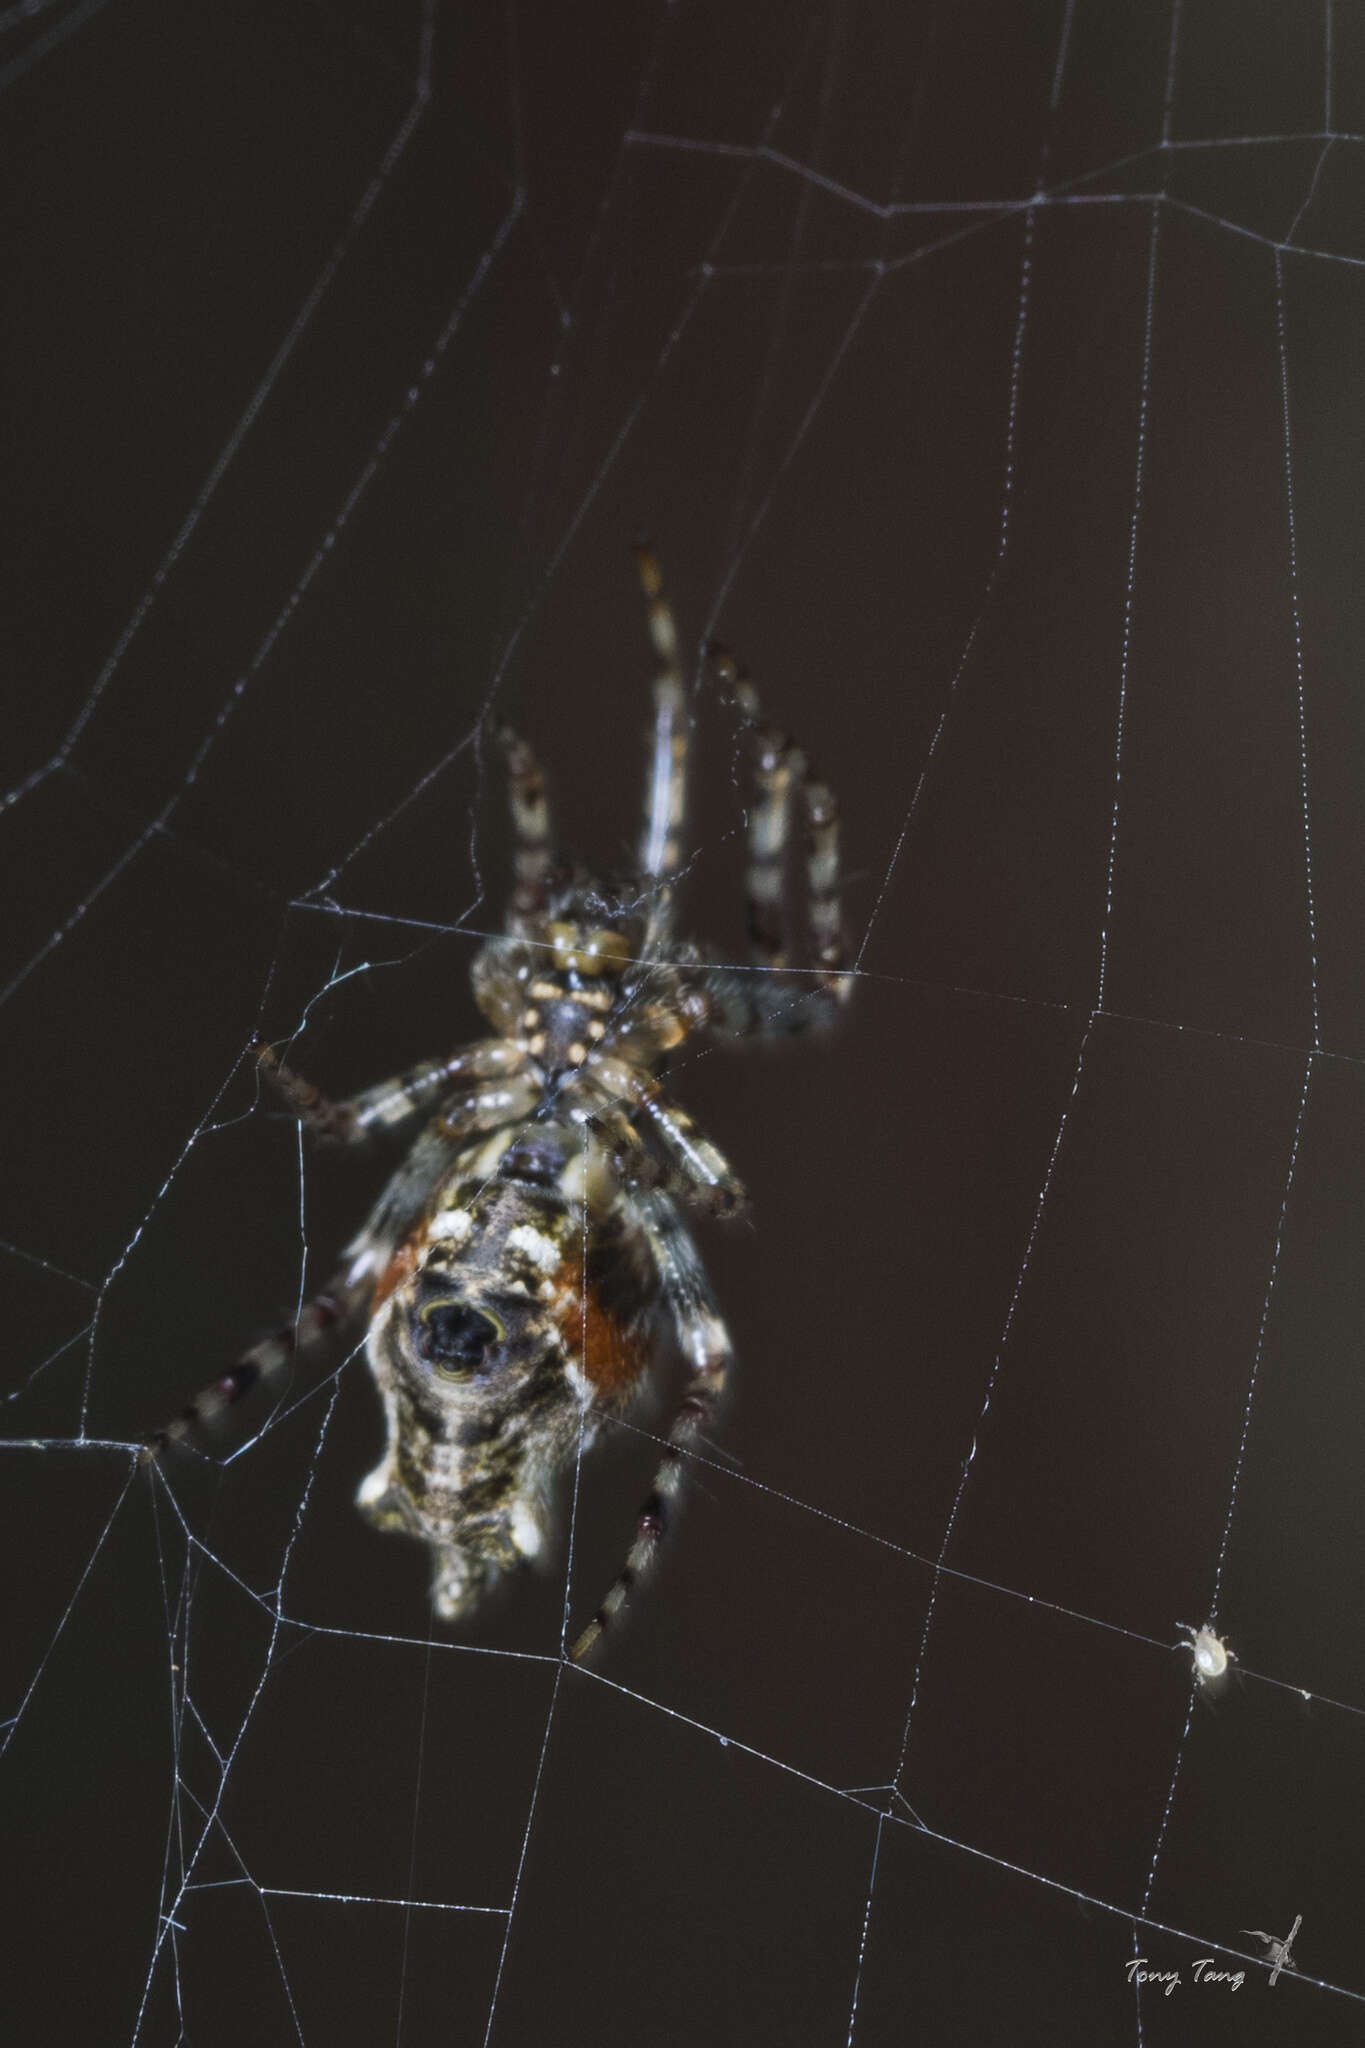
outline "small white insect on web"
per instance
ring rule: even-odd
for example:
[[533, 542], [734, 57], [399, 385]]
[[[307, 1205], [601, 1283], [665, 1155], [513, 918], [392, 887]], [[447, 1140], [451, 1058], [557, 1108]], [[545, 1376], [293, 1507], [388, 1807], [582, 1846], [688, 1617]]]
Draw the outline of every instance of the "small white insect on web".
[[1201, 1692], [1213, 1695], [1223, 1690], [1227, 1682], [1230, 1666], [1238, 1660], [1226, 1640], [1218, 1635], [1209, 1621], [1196, 1629], [1189, 1624], [1177, 1623], [1190, 1640], [1178, 1642], [1172, 1646], [1191, 1653], [1196, 1681]]

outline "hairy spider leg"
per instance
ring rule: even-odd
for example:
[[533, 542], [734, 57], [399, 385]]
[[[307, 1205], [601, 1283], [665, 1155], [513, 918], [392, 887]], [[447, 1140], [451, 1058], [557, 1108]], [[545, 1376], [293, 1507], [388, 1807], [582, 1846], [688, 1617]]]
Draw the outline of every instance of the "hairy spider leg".
[[[501, 1076], [491, 1084], [445, 1102], [429, 1136], [418, 1143], [431, 1148], [418, 1172], [403, 1166], [382, 1194], [370, 1223], [382, 1218], [384, 1227], [365, 1233], [350, 1249], [347, 1261], [303, 1308], [298, 1317], [240, 1355], [227, 1370], [206, 1384], [171, 1422], [148, 1437], [141, 1452], [146, 1462], [210, 1424], [257, 1387], [279, 1377], [296, 1359], [313, 1351], [329, 1333], [347, 1324], [367, 1306], [394, 1238], [403, 1234], [448, 1161], [449, 1149], [526, 1116], [540, 1093], [532, 1076], [514, 1070], [525, 1065], [524, 1055], [499, 1040], [486, 1040], [461, 1050], [444, 1063], [431, 1063], [428, 1095], [437, 1098], [451, 1078], [471, 1077], [482, 1070]], [[324, 1134], [351, 1143], [366, 1135], [365, 1107], [403, 1098], [412, 1075], [398, 1076], [347, 1101], [334, 1104], [264, 1048], [260, 1061], [303, 1122], [322, 1104]], [[364, 1257], [354, 1255], [368, 1233], [373, 1238]], [[425, 1101], [410, 1105], [413, 1116], [429, 1104]]]
[[370, 1291], [369, 1281], [348, 1286], [345, 1266], [333, 1275], [326, 1288], [304, 1305], [296, 1321], [283, 1326], [239, 1356], [227, 1370], [206, 1384], [172, 1421], [148, 1437], [141, 1449], [142, 1462], [156, 1461], [164, 1452], [204, 1429], [259, 1385], [281, 1376], [298, 1356], [309, 1354], [331, 1332], [352, 1320], [362, 1309]]
[[537, 937], [550, 902], [550, 875], [554, 856], [551, 817], [543, 773], [531, 748], [510, 727], [502, 727], [497, 734], [506, 758], [509, 805], [513, 829], [515, 887], [506, 925], [512, 937]]
[[595, 1097], [590, 1122], [608, 1148], [608, 1158], [613, 1176], [622, 1188], [628, 1191], [661, 1186], [666, 1180], [668, 1170], [663, 1162], [646, 1148], [639, 1131], [623, 1110], [618, 1100], [603, 1091], [594, 1091]]
[[683, 1486], [683, 1456], [706, 1431], [722, 1400], [733, 1350], [687, 1226], [670, 1196], [658, 1191], [640, 1191], [629, 1198], [629, 1208], [644, 1233], [658, 1271], [662, 1292], [690, 1373], [649, 1492], [638, 1514], [635, 1538], [624, 1565], [592, 1619], [572, 1645], [569, 1659], [578, 1664], [588, 1657], [631, 1594], [653, 1566], [673, 1508]]
[[786, 735], [763, 718], [756, 685], [728, 651], [717, 646], [710, 650], [713, 669], [739, 710], [750, 735], [756, 799], [747, 810], [745, 894], [746, 929], [753, 963], [761, 969], [778, 973], [791, 965], [785, 918], [785, 862], [790, 830], [792, 784], [802, 771], [803, 762]]
[[514, 1071], [525, 1059], [518, 1048], [503, 1040], [489, 1038], [455, 1050], [447, 1059], [422, 1063], [345, 1101], [334, 1102], [282, 1061], [268, 1044], [259, 1046], [256, 1063], [297, 1118], [315, 1137], [331, 1143], [346, 1145], [362, 1143], [378, 1133], [397, 1133], [418, 1117], [429, 1112], [453, 1084], [463, 1079], [488, 1079]]
[[731, 1214], [747, 1205], [745, 1189], [719, 1148], [703, 1133], [687, 1111], [667, 1096], [658, 1083], [627, 1060], [600, 1054], [587, 1078], [593, 1092], [612, 1104], [627, 1107], [633, 1129], [643, 1123], [662, 1151], [666, 1164], [664, 1186], [693, 1205], [715, 1215]]
[[805, 831], [805, 945], [816, 970], [813, 990], [818, 1003], [787, 1026], [758, 999], [738, 1029], [765, 1033], [830, 1021], [852, 992], [842, 937], [840, 822], [837, 800], [826, 782], [812, 773], [806, 758], [788, 736], [763, 716], [759, 694], [751, 677], [727, 650], [714, 643], [708, 651], [716, 672], [752, 733], [753, 771], [758, 795], [747, 816], [746, 919], [754, 965], [781, 974], [793, 965], [785, 934], [785, 865], [793, 798], [799, 792]]
[[[639, 864], [644, 881], [665, 885], [675, 876], [681, 861], [681, 834], [685, 817], [690, 728], [679, 661], [678, 636], [672, 609], [664, 593], [662, 575], [657, 559], [646, 545], [635, 548], [638, 573], [647, 604], [650, 635], [659, 664], [653, 687], [655, 714], [651, 759]], [[650, 939], [657, 943], [671, 927], [672, 891], [663, 886], [656, 891], [650, 914]]]
[[802, 775], [801, 786], [806, 822], [807, 925], [811, 950], [820, 974], [820, 987], [838, 1008], [848, 1003], [854, 983], [847, 971], [842, 926], [840, 843], [840, 819], [837, 799], [827, 783], [808, 774]]

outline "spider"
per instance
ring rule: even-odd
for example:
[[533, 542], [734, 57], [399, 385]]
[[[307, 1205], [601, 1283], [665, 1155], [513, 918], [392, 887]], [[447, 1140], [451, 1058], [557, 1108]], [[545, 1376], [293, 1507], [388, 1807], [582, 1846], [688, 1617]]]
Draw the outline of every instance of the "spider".
[[1187, 1624], [1178, 1624], [1189, 1638], [1189, 1642], [1179, 1642], [1172, 1646], [1191, 1653], [1193, 1670], [1200, 1690], [1211, 1695], [1221, 1691], [1229, 1675], [1229, 1667], [1237, 1661], [1235, 1653], [1208, 1622], [1197, 1629]]
[[[431, 1552], [433, 1609], [446, 1622], [470, 1616], [505, 1573], [543, 1554], [550, 1534], [555, 1478], [644, 1387], [670, 1330], [689, 1373], [623, 1568], [568, 1654], [586, 1657], [652, 1566], [681, 1488], [684, 1455], [711, 1423], [724, 1393], [732, 1349], [684, 1213], [734, 1214], [746, 1199], [730, 1165], [657, 1079], [669, 1055], [691, 1035], [770, 1037], [833, 1020], [852, 990], [840, 935], [838, 815], [835, 799], [784, 735], [763, 720], [753, 683], [721, 648], [709, 651], [751, 741], [755, 789], [747, 814], [747, 916], [752, 968], [722, 966], [673, 934], [691, 736], [673, 616], [652, 551], [636, 549], [658, 671], [638, 875], [611, 887], [555, 858], [544, 778], [527, 744], [504, 728], [516, 882], [504, 929], [474, 959], [473, 993], [494, 1034], [343, 1101], [331, 1101], [262, 1046], [258, 1064], [306, 1128], [346, 1147], [421, 1127], [331, 1280], [292, 1323], [245, 1352], [145, 1446], [152, 1459], [346, 1327], [361, 1332], [387, 1420], [387, 1447], [355, 1498], [374, 1526], [415, 1536]], [[784, 896], [791, 814], [798, 798], [805, 818], [807, 969], [790, 965]]]

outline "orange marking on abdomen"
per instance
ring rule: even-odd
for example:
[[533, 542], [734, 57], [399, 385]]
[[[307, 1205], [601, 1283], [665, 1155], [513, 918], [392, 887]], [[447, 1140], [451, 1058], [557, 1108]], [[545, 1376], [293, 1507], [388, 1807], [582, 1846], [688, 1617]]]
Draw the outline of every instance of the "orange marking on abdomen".
[[371, 1315], [399, 1287], [411, 1277], [420, 1259], [424, 1241], [424, 1230], [418, 1230], [399, 1246], [377, 1281], [371, 1304]]
[[562, 1287], [556, 1321], [563, 1341], [600, 1397], [609, 1403], [623, 1399], [640, 1379], [648, 1361], [646, 1347], [640, 1337], [630, 1333], [623, 1323], [602, 1308], [595, 1290], [581, 1291], [576, 1270], [561, 1269], [561, 1278], [568, 1283]]

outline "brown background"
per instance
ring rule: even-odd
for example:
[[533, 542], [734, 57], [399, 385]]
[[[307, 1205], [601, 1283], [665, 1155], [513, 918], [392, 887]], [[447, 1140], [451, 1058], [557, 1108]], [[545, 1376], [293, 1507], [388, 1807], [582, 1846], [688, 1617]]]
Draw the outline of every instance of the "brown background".
[[[7, 786], [4, 993], [5, 1564], [10, 2038], [49, 2042], [481, 2042], [711, 2043], [833, 2044], [872, 2044], [1137, 2041], [1132, 1955], [1186, 1978], [1140, 2008], [1144, 2042], [1359, 2040], [1365, 1679], [1361, 1634], [1365, 1128], [1361, 711], [1365, 29], [1344, 7], [855, 4], [180, 7], [118, 0], [4, 21]], [[636, 833], [648, 660], [628, 546], [655, 539], [690, 649], [712, 630], [740, 649], [843, 796], [859, 1000], [838, 1042], [688, 1060], [676, 1085], [751, 1187], [755, 1224], [701, 1234], [740, 1352], [735, 1401], [655, 1593], [594, 1676], [558, 1666], [565, 1558], [462, 1640], [429, 1624], [422, 1556], [363, 1527], [349, 1497], [376, 1454], [378, 1413], [361, 1365], [309, 1389], [236, 1457], [130, 1476], [129, 1444], [325, 1273], [377, 1184], [374, 1166], [306, 1158], [242, 1060], [258, 1029], [340, 1091], [473, 1035], [468, 965], [505, 892], [500, 793], [473, 741], [485, 706], [517, 720], [551, 765], [567, 840], [611, 865]], [[732, 955], [740, 944], [733, 729], [704, 685], [691, 923]], [[570, 1583], [579, 1621], [617, 1565], [652, 1448], [625, 1431], [584, 1473]], [[1300, 1914], [1299, 1981], [1196, 1988], [1191, 1961]], [[1243, 1682], [1192, 1715], [1177, 1626], [1209, 1613], [1226, 1531], [1219, 1609]], [[934, 1835], [877, 1814], [915, 1692], [902, 1791]]]

